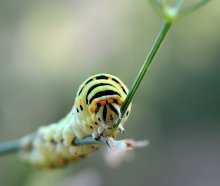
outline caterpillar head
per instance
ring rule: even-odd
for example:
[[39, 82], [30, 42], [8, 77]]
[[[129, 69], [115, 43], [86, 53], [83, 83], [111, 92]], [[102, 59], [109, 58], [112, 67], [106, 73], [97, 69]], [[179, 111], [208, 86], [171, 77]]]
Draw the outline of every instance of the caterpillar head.
[[[99, 121], [97, 122], [101, 122], [104, 128], [109, 129], [110, 129], [117, 123], [119, 119], [122, 119], [122, 114], [121, 109], [123, 105], [124, 101], [120, 96], [116, 95], [105, 95], [105, 96], [94, 99], [91, 105], [90, 104], [90, 109], [89, 109], [91, 113], [95, 113], [96, 119]], [[129, 114], [131, 107], [131, 105], [130, 105], [123, 119], [123, 123], [126, 120]]]
[[98, 74], [89, 78], [84, 82], [83, 82], [78, 91], [76, 101], [76, 109], [77, 107], [80, 115], [80, 113], [84, 114], [87, 113], [92, 117], [90, 118], [95, 118], [95, 122], [102, 124], [105, 129], [109, 129], [116, 124], [119, 119], [122, 119], [122, 122], [126, 120], [129, 114], [131, 107], [131, 103], [128, 108], [124, 117], [122, 118], [122, 114], [121, 109], [128, 93], [128, 89], [120, 79], [112, 75], [108, 74]]

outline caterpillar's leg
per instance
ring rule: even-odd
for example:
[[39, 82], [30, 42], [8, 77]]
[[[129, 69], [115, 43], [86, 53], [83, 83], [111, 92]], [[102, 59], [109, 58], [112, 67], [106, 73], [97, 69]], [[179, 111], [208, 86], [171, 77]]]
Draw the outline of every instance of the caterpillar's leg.
[[64, 139], [63, 144], [67, 147], [71, 146], [71, 144], [75, 136], [75, 134], [72, 129], [70, 125], [69, 125], [65, 126], [65, 127], [63, 131], [63, 141]]
[[99, 135], [98, 131], [94, 131], [92, 134], [92, 136], [95, 140], [96, 139], [100, 138], [100, 133]]
[[100, 140], [104, 143], [110, 148], [111, 146], [109, 143], [109, 138], [104, 136], [101, 136]]
[[97, 130], [92, 133], [92, 136], [96, 141], [100, 141], [101, 137], [103, 133], [104, 129], [101, 125]]
[[104, 129], [101, 125], [98, 129], [98, 133], [101, 137], [102, 132], [103, 134]]
[[118, 128], [119, 132], [123, 134], [127, 133], [126, 132], [126, 131], [122, 125], [120, 124]]

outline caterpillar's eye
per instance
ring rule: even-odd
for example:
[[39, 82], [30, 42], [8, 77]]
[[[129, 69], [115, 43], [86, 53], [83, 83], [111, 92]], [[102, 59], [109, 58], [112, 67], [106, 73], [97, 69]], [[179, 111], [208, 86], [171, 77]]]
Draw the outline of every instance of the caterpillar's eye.
[[110, 115], [110, 120], [113, 121], [114, 119], [114, 117], [111, 113]]

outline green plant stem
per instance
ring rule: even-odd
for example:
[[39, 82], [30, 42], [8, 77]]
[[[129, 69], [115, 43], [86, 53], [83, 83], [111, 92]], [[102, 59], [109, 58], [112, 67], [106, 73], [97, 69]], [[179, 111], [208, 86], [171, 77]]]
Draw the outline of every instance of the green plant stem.
[[16, 152], [21, 149], [21, 140], [19, 139], [15, 140], [2, 143], [0, 143], [0, 155], [3, 155], [11, 153]]
[[[136, 78], [126, 99], [122, 108], [122, 119], [123, 117], [137, 90], [145, 75], [156, 54], [164, 39], [166, 35], [172, 24], [173, 23], [168, 22], [164, 22], [161, 27], [160, 31], [152, 47], [139, 72]], [[118, 125], [119, 125], [121, 121], [120, 119], [114, 127], [117, 129]]]
[[[15, 140], [6, 142], [0, 143], [0, 156], [7, 154], [16, 152], [24, 148], [22, 147], [21, 143], [21, 139], [19, 139]], [[80, 138], [76, 138], [74, 141], [74, 145], [83, 145], [96, 144], [100, 144], [104, 143], [102, 141], [98, 141], [94, 139], [95, 138], [88, 136], [90, 137]], [[34, 135], [33, 138], [34, 140]]]
[[77, 145], [75, 146], [79, 145], [83, 145], [96, 144], [101, 144], [102, 142], [103, 141], [98, 141], [91, 136], [83, 138], [76, 138], [74, 141], [74, 145]]
[[210, 1], [212, 0], [201, 0], [201, 1], [192, 6], [189, 7], [184, 9], [179, 12], [179, 17], [182, 17], [193, 12], [201, 7]]

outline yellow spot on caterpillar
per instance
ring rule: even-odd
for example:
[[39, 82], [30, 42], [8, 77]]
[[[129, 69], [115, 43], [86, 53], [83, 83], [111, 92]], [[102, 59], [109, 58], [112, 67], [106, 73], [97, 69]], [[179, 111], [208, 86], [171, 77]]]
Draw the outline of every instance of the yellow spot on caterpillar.
[[94, 105], [95, 108], [97, 106], [97, 102], [94, 100], [92, 104]]
[[82, 102], [82, 97], [80, 100], [80, 104], [82, 104], [83, 100]]
[[95, 76], [94, 78], [91, 79], [96, 80]]
[[117, 96], [116, 98], [119, 105], [122, 106], [123, 105], [123, 101], [121, 101], [120, 96]]
[[118, 85], [121, 89], [122, 85], [118, 83]]
[[91, 108], [90, 111], [92, 114], [94, 112], [93, 108]]
[[108, 80], [112, 80], [114, 78], [110, 77], [109, 76]]
[[124, 106], [122, 105], [124, 104], [121, 100], [118, 102], [120, 106]]

